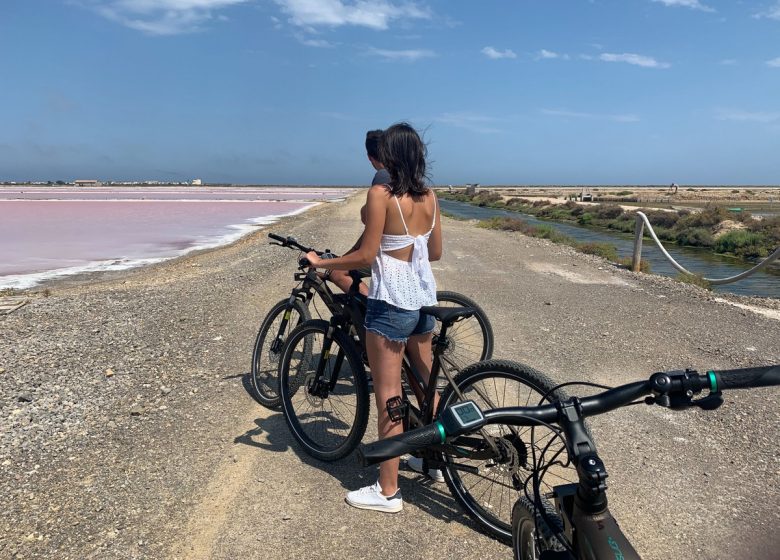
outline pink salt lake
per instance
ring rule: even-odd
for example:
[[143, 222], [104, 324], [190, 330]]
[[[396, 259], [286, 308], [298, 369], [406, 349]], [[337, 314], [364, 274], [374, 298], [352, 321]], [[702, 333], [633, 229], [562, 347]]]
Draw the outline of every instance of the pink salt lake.
[[27, 288], [49, 278], [81, 272], [129, 268], [178, 256], [192, 250], [224, 245], [281, 217], [301, 213], [318, 202], [341, 199], [349, 193], [348, 189], [286, 188], [253, 188], [141, 187], [135, 188], [11, 187], [0, 187], [0, 287]]

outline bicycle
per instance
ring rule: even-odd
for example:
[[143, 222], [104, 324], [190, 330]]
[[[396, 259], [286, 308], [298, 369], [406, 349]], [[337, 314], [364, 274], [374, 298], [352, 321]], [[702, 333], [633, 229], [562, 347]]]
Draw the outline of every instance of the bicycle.
[[[355, 342], [346, 329], [343, 316], [333, 316], [330, 321], [308, 321], [295, 328], [283, 346], [279, 370], [279, 385], [284, 416], [293, 436], [306, 453], [324, 461], [334, 461], [348, 455], [362, 439], [368, 422], [369, 401], [364, 364], [358, 354]], [[403, 394], [386, 405], [391, 419], [402, 422], [405, 430], [431, 424], [436, 416], [453, 403], [475, 397], [491, 408], [514, 405], [525, 405], [542, 397], [552, 402], [566, 398], [566, 394], [544, 375], [532, 369], [501, 361], [481, 362], [470, 366], [453, 376], [442, 356], [446, 349], [448, 330], [459, 320], [469, 317], [474, 312], [470, 309], [425, 307], [420, 311], [433, 315], [442, 324], [440, 336], [433, 344], [433, 360], [429, 382], [425, 381], [407, 357], [402, 365]], [[509, 538], [511, 503], [524, 479], [515, 472], [524, 465], [526, 452], [517, 449], [521, 434], [507, 430], [497, 434], [484, 434], [482, 438], [471, 442], [472, 451], [445, 460], [437, 454], [421, 454], [424, 470], [441, 468], [446, 481], [459, 501], [487, 531], [501, 538]], [[448, 382], [435, 408], [440, 374]], [[563, 469], [557, 474], [565, 481], [573, 480], [574, 476]], [[419, 407], [412, 402], [413, 395]]]
[[[363, 465], [369, 465], [407, 453], [416, 453], [433, 450], [444, 455], [459, 455], [471, 435], [492, 426], [502, 425], [526, 428], [532, 432], [526, 444], [534, 449], [534, 430], [543, 427], [554, 431], [554, 439], [565, 442], [566, 461], [561, 460], [561, 451], [552, 452], [549, 441], [538, 456], [534, 453], [529, 475], [523, 485], [524, 494], [513, 504], [511, 526], [513, 555], [516, 560], [595, 560], [606, 559], [639, 560], [639, 555], [621, 530], [608, 508], [606, 489], [607, 472], [584, 421], [588, 417], [607, 413], [621, 407], [643, 403], [679, 410], [695, 407], [713, 411], [723, 403], [722, 390], [776, 386], [780, 385], [780, 365], [769, 366], [707, 372], [703, 375], [691, 369], [655, 373], [647, 380], [630, 383], [584, 398], [573, 397], [538, 406], [483, 409], [472, 401], [465, 401], [445, 409], [436, 422], [428, 426], [364, 446], [359, 452]], [[552, 486], [549, 492], [542, 492], [543, 479], [553, 467], [572, 464], [578, 473], [576, 482]], [[696, 400], [692, 397], [708, 389], [709, 394]], [[602, 388], [599, 384], [581, 383]]]
[[[310, 304], [317, 294], [332, 316], [352, 313], [351, 320], [362, 324], [362, 316], [365, 311], [365, 302], [358, 290], [359, 284], [367, 275], [358, 271], [350, 271], [353, 283], [348, 294], [333, 293], [328, 283], [313, 271], [306, 271], [306, 266], [299, 266], [300, 271], [293, 274], [297, 284], [292, 290], [289, 298], [281, 300], [272, 307], [263, 320], [256, 336], [252, 357], [251, 378], [256, 400], [268, 408], [278, 408], [282, 402], [278, 392], [278, 366], [281, 350], [289, 332], [295, 327], [312, 318], [309, 310]], [[471, 363], [488, 358], [492, 355], [493, 343], [492, 327], [486, 314], [476, 302], [464, 295], [449, 291], [439, 291], [436, 296], [440, 306], [469, 307], [474, 309], [475, 313], [471, 319], [462, 322], [449, 333], [447, 350], [444, 357], [454, 370], [459, 370]], [[314, 250], [299, 243], [292, 237], [283, 237], [270, 232], [271, 244], [289, 248], [305, 253]], [[320, 254], [330, 254], [330, 251], [314, 251]], [[353, 300], [357, 305], [357, 309], [350, 308]]]

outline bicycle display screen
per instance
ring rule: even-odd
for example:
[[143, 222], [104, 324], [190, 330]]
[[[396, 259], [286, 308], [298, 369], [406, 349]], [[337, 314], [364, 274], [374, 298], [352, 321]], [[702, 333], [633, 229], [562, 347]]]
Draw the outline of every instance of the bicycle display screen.
[[455, 421], [463, 428], [467, 428], [484, 423], [484, 417], [481, 411], [473, 401], [467, 401], [465, 402], [456, 404], [448, 409], [452, 411]]

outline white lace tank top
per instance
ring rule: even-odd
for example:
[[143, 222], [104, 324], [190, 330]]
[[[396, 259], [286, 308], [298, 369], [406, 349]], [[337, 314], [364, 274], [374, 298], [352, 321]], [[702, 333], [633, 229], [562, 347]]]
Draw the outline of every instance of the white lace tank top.
[[[437, 201], [434, 193], [434, 204], [433, 223], [429, 231], [422, 235], [414, 236], [410, 235], [402, 213], [398, 198], [394, 196], [406, 234], [402, 235], [382, 234], [380, 249], [372, 265], [372, 275], [368, 298], [381, 300], [400, 308], [410, 310], [416, 310], [424, 306], [436, 305], [436, 285], [429, 260], [428, 241], [436, 223]], [[414, 244], [410, 262], [402, 260], [385, 253], [407, 247]]]

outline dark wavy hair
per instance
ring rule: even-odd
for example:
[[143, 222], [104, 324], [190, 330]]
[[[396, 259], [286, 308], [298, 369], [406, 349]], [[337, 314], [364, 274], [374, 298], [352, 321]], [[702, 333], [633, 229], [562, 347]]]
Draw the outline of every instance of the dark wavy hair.
[[380, 159], [391, 176], [390, 191], [395, 196], [400, 196], [408, 193], [414, 198], [420, 197], [427, 193], [428, 189], [425, 184], [427, 179], [426, 166], [427, 148], [414, 128], [407, 123], [403, 122], [392, 125], [384, 131], [379, 149]]
[[368, 131], [366, 135], [365, 146], [368, 155], [375, 160], [381, 161], [379, 151], [379, 149], [383, 133], [381, 129]]

